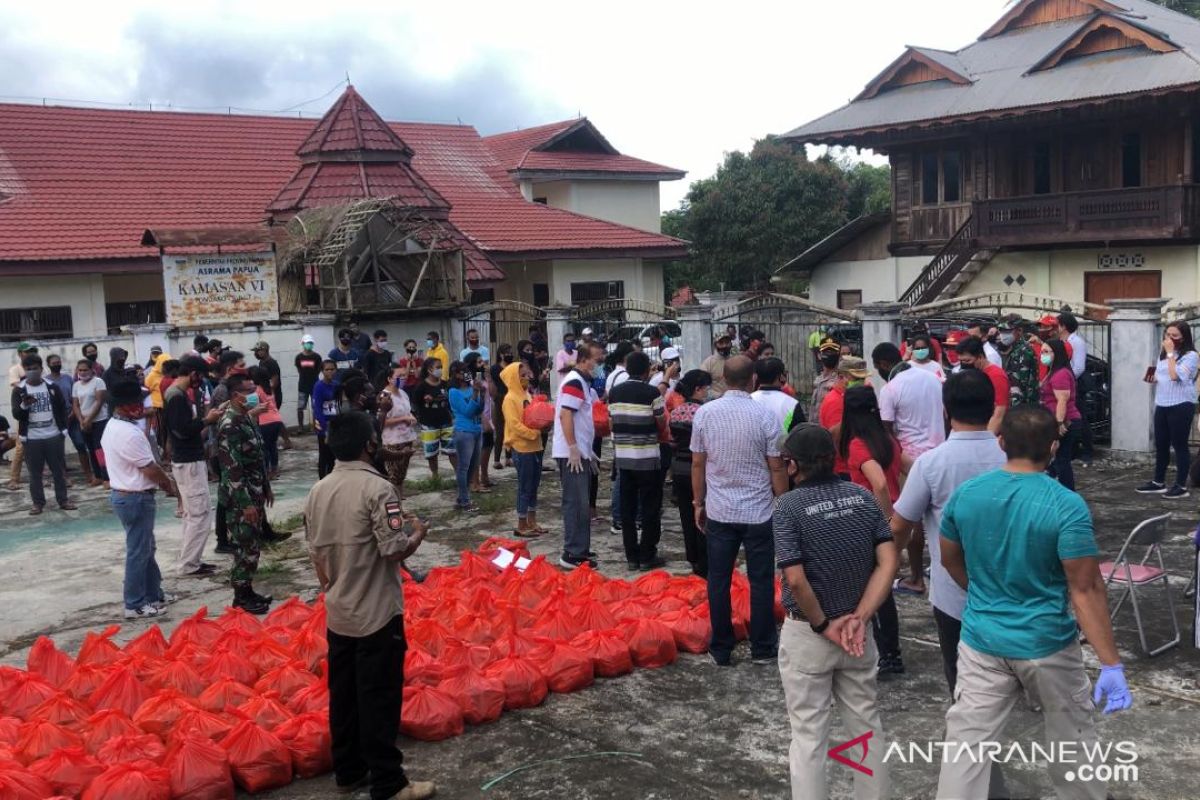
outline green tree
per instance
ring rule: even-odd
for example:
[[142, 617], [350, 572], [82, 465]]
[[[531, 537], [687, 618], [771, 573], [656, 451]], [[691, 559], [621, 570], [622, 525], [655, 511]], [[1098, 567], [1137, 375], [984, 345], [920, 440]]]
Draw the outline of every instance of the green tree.
[[668, 296], [685, 283], [698, 290], [741, 290], [770, 288], [770, 276], [778, 267], [856, 216], [890, 207], [890, 174], [887, 167], [874, 167], [827, 155], [813, 161], [808, 159], [803, 146], [771, 137], [757, 141], [748, 154], [738, 151], [728, 153], [714, 176], [693, 182], [680, 207], [662, 214], [662, 232], [690, 241], [690, 258], [666, 264], [665, 275]]
[[1200, 18], [1200, 0], [1150, 0], [1153, 2], [1168, 9], [1182, 13], [1193, 17]]

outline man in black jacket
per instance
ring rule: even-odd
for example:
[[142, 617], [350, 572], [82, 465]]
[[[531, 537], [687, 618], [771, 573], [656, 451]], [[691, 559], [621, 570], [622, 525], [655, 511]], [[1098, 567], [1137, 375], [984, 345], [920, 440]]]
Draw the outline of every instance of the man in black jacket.
[[45, 504], [43, 469], [49, 467], [54, 483], [56, 500], [62, 510], [74, 510], [78, 507], [68, 499], [64, 445], [68, 427], [67, 404], [58, 385], [43, 380], [43, 363], [40, 355], [26, 355], [22, 362], [26, 377], [14, 387], [11, 402], [30, 475], [30, 492], [33, 505], [29, 513], [33, 515], [41, 514]]
[[182, 576], [203, 576], [215, 572], [215, 566], [201, 561], [205, 545], [213, 526], [213, 511], [208, 486], [208, 474], [204, 442], [205, 427], [216, 424], [222, 413], [222, 408], [207, 408], [205, 379], [207, 364], [199, 356], [187, 356], [181, 362], [180, 373], [164, 396], [166, 430], [172, 444], [174, 459], [173, 473], [183, 508], [182, 543], [177, 569]]

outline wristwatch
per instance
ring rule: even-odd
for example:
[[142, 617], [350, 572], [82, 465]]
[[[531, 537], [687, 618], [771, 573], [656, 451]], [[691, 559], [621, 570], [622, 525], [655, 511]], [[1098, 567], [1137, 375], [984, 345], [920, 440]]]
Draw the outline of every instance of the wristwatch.
[[816, 634], [821, 635], [830, 626], [830, 620], [827, 616], [820, 625], [814, 625], [810, 623], [811, 630]]

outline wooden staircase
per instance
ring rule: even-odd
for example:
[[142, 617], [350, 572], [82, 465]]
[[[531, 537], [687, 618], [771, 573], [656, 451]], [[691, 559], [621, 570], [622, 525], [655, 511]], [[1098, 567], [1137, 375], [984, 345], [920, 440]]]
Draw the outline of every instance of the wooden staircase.
[[976, 219], [971, 215], [922, 271], [898, 300], [907, 307], [917, 306], [953, 297], [983, 269], [995, 254], [995, 250], [979, 249], [976, 245]]

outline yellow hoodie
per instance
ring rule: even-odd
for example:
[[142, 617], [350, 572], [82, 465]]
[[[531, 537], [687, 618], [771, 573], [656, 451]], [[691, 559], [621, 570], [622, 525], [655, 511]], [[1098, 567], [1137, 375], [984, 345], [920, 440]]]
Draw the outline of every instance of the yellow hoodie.
[[505, 428], [503, 445], [521, 453], [535, 453], [542, 450], [541, 433], [523, 423], [524, 408], [530, 397], [520, 380], [520, 372], [521, 362], [515, 362], [505, 367], [500, 373], [500, 378], [507, 389], [502, 405]]
[[164, 406], [164, 400], [161, 385], [164, 375], [162, 369], [165, 362], [172, 359], [168, 353], [162, 353], [156, 358], [152, 368], [145, 378], [145, 387], [150, 390], [150, 394], [152, 405], [155, 409], [162, 409]]

